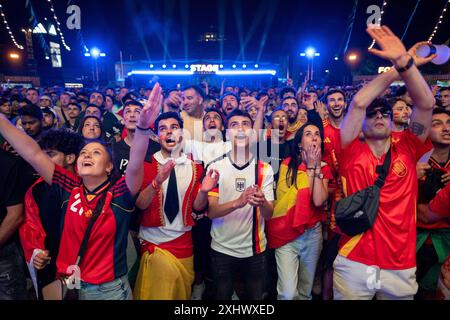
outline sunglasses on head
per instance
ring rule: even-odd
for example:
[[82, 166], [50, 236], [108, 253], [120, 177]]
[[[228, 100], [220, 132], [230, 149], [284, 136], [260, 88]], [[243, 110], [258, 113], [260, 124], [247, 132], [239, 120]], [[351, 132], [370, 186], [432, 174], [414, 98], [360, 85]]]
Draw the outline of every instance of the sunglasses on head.
[[383, 117], [386, 118], [390, 117], [392, 113], [393, 112], [389, 109], [382, 108], [380, 109], [373, 109], [366, 112], [366, 117], [370, 119], [375, 118], [377, 115], [379, 111]]

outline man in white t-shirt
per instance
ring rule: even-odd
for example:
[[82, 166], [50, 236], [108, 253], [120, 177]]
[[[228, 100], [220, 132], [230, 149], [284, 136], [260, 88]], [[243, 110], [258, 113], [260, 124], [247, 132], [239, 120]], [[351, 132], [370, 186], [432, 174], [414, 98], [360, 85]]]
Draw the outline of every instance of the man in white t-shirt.
[[225, 154], [231, 151], [231, 142], [225, 140], [223, 136], [225, 118], [222, 112], [216, 108], [212, 107], [206, 109], [203, 119], [203, 140], [199, 141], [191, 139], [186, 139], [184, 143], [184, 153], [192, 155], [192, 161], [201, 162], [206, 166], [213, 161], [225, 156]]
[[232, 145], [232, 149], [225, 158], [212, 162], [209, 167], [220, 172], [218, 187], [208, 193], [209, 208], [207, 213], [212, 221], [211, 235], [212, 239], [211, 247], [213, 280], [215, 287], [215, 300], [230, 300], [233, 293], [233, 281], [236, 271], [241, 270], [246, 293], [244, 298], [252, 300], [261, 300], [263, 296], [263, 289], [265, 273], [265, 259], [266, 239], [264, 231], [264, 220], [271, 218], [273, 211], [273, 171], [270, 165], [256, 160], [251, 151], [251, 144], [255, 138], [252, 128], [253, 123], [248, 113], [240, 110], [234, 110], [227, 116], [228, 133]]

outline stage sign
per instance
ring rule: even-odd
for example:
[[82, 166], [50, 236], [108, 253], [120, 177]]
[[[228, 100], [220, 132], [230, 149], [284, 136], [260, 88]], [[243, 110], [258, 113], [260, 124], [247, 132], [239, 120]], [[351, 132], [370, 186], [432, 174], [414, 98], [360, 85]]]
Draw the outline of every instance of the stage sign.
[[217, 64], [207, 64], [209, 65], [203, 64], [192, 64], [194, 65], [190, 65], [190, 70], [195, 73], [200, 74], [214, 74], [218, 72], [219, 70], [219, 65]]

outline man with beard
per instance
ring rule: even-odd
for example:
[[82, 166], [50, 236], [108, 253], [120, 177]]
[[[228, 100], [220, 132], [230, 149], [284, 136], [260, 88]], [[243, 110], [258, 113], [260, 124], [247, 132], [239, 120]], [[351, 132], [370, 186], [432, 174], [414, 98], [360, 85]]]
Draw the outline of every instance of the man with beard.
[[227, 92], [221, 97], [220, 102], [220, 107], [222, 111], [225, 115], [226, 116], [234, 110], [238, 108], [240, 103], [240, 99], [238, 96], [231, 92]]
[[204, 98], [204, 93], [200, 87], [196, 86], [190, 86], [185, 88], [184, 89], [182, 95], [181, 109], [183, 110], [180, 114], [183, 121], [185, 130], [190, 133], [190, 138], [201, 142], [203, 134], [202, 125], [204, 113], [204, 108], [203, 104]]
[[438, 277], [441, 266], [450, 252], [450, 216], [443, 216], [437, 222], [430, 218], [428, 207], [430, 201], [435, 198], [436, 194], [448, 184], [450, 180], [450, 112], [442, 108], [433, 109], [432, 124], [430, 131], [430, 138], [434, 148], [428, 163], [418, 163], [419, 195], [417, 210], [417, 280], [419, 284], [418, 299], [434, 299], [436, 293]]
[[41, 110], [43, 115], [42, 124], [42, 128], [44, 131], [49, 130], [53, 128], [57, 128], [58, 124], [58, 121], [56, 113], [54, 110], [48, 107], [47, 107], [42, 108], [41, 106]]
[[290, 141], [294, 138], [296, 133], [300, 128], [303, 124], [297, 119], [298, 115], [299, 108], [298, 103], [296, 99], [291, 97], [289, 97], [282, 100], [282, 107], [285, 112], [286, 112], [288, 119], [288, 125], [286, 135], [286, 140]]
[[337, 254], [337, 245], [339, 238], [336, 233], [336, 226], [334, 218], [334, 203], [342, 197], [341, 192], [342, 192], [339, 174], [339, 168], [337, 159], [341, 149], [340, 134], [340, 127], [343, 120], [347, 104], [345, 100], [345, 93], [339, 89], [330, 89], [327, 93], [325, 97], [328, 114], [328, 118], [323, 121], [324, 125], [324, 151], [323, 160], [329, 165], [332, 170], [333, 178], [329, 183], [330, 207], [331, 209], [327, 240], [324, 245], [324, 257], [323, 292], [323, 297], [326, 301], [332, 299], [333, 271], [332, 264]]
[[[190, 298], [191, 292], [191, 286], [194, 279], [193, 261], [192, 228], [194, 224], [192, 213], [202, 213], [206, 210], [208, 203], [207, 193], [216, 186], [219, 178], [219, 173], [215, 171], [210, 171], [201, 182], [203, 171], [202, 166], [192, 161], [182, 152], [183, 122], [177, 113], [167, 112], [160, 115], [155, 121], [155, 125], [161, 145], [161, 150], [153, 155], [152, 163], [144, 165], [144, 179], [141, 192], [135, 205], [143, 211], [139, 236], [141, 243], [142, 258], [133, 298], [144, 300], [185, 300]], [[149, 129], [136, 128], [145, 131]]]
[[393, 115], [393, 121], [394, 125], [393, 132], [398, 132], [398, 133], [402, 132], [408, 128], [409, 124], [410, 118], [412, 111], [411, 107], [407, 105], [407, 104], [403, 99], [399, 98], [394, 98], [390, 103], [392, 107]]
[[77, 120], [81, 112], [82, 108], [79, 104], [71, 102], [68, 106], [67, 109], [66, 113], [67, 117], [67, 120], [62, 127], [65, 128], [69, 129], [70, 131], [75, 132], [78, 130], [77, 124]]
[[[370, 300], [374, 298], [385, 300], [399, 299], [406, 300], [412, 299], [417, 290], [416, 273], [416, 215], [417, 185], [416, 162], [430, 149], [425, 143], [428, 137], [435, 99], [426, 82], [416, 66], [427, 62], [436, 57], [422, 58], [418, 57], [415, 51], [407, 52], [401, 40], [386, 26], [368, 28], [367, 32], [376, 42], [380, 49], [370, 49], [371, 53], [392, 62], [394, 66], [391, 70], [379, 75], [356, 94], [342, 123], [340, 132], [342, 149], [339, 155], [339, 168], [345, 195], [349, 195], [373, 185], [378, 177], [377, 166], [383, 163], [387, 155], [391, 154], [391, 163], [383, 186], [380, 190], [380, 199], [376, 219], [372, 227], [356, 236], [342, 235], [339, 244], [339, 253], [334, 262], [333, 287], [335, 300], [361, 299]], [[411, 119], [410, 129], [406, 130], [395, 142], [392, 138], [392, 110], [385, 100], [376, 98], [400, 76], [405, 83], [415, 105]], [[364, 141], [359, 140], [359, 135], [362, 130], [364, 134]]]

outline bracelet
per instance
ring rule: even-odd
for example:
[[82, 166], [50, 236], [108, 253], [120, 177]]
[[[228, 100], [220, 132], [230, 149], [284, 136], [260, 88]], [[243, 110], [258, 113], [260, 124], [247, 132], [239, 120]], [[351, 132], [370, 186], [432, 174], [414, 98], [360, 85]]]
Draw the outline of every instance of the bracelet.
[[414, 64], [414, 59], [409, 54], [410, 58], [406, 66], [401, 68], [399, 68], [395, 67], [395, 68], [399, 73], [403, 73], [404, 72], [411, 68]]
[[154, 190], [158, 190], [160, 187], [158, 184], [157, 186], [156, 179], [154, 179], [151, 184], [151, 185]]

